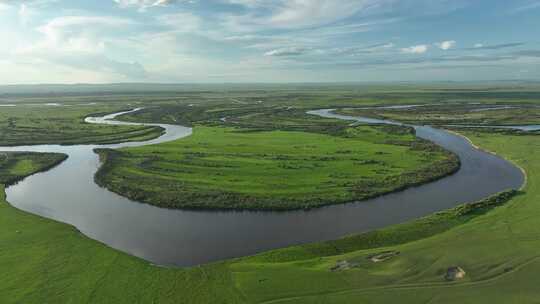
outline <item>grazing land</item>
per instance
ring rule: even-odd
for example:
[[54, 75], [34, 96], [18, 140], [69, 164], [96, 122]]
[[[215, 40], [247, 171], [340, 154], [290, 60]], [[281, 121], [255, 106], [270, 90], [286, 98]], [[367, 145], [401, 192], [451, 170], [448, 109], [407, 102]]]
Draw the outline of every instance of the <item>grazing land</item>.
[[[540, 296], [535, 279], [540, 268], [540, 238], [537, 219], [540, 214], [540, 188], [537, 187], [540, 169], [540, 155], [529, 151], [540, 149], [540, 141], [536, 135], [510, 135], [468, 132], [468, 136], [477, 144], [512, 160], [524, 168], [528, 175], [528, 182], [522, 193], [503, 204], [513, 193], [502, 194], [470, 208], [459, 207], [410, 223], [336, 241], [287, 248], [245, 258], [185, 269], [166, 269], [153, 266], [141, 260], [116, 251], [90, 240], [69, 226], [18, 211], [4, 202], [0, 203], [0, 244], [0, 264], [6, 276], [0, 283], [0, 302], [7, 303], [77, 302], [82, 303], [176, 303], [180, 302], [201, 303], [341, 303], [361, 302], [384, 303], [399, 298], [402, 303], [414, 303], [432, 301], [439, 303], [455, 303], [456, 299], [463, 303], [534, 303]], [[448, 283], [444, 278], [448, 267], [458, 266], [466, 272], [464, 279]], [[381, 262], [372, 262], [371, 258], [386, 252], [400, 252]], [[346, 260], [349, 267], [336, 268], [336, 265], [344, 265]]]
[[0, 107], [0, 146], [47, 144], [104, 144], [122, 141], [131, 141], [151, 139], [161, 135], [162, 131], [157, 127], [95, 125], [84, 123], [84, 117], [119, 111], [126, 108], [126, 106], [116, 105], [110, 106], [106, 105], [90, 106], [83, 105], [61, 106], [42, 105], [36, 104], [32, 105], [20, 105], [13, 107]]
[[[484, 130], [462, 130], [476, 145], [505, 157], [523, 168], [527, 174], [527, 185], [519, 192], [505, 192], [472, 205], [462, 206], [407, 223], [333, 241], [297, 246], [201, 266], [178, 269], [162, 268], [110, 248], [86, 237], [73, 227], [26, 213], [10, 206], [3, 195], [4, 186], [0, 186], [0, 267], [5, 275], [0, 282], [0, 303], [273, 303], [389, 303], [399, 299], [401, 303], [435, 302], [440, 303], [536, 303], [540, 295], [536, 280], [540, 267], [540, 187], [540, 154], [540, 138], [538, 134]], [[54, 107], [56, 113], [46, 114], [69, 119], [64, 128], [69, 129], [77, 124], [94, 129], [102, 126], [85, 126], [80, 118], [90, 113], [112, 112], [129, 108], [132, 100], [143, 100], [148, 107], [140, 113], [124, 116], [128, 120], [188, 124], [207, 130], [218, 130], [229, 136], [258, 136], [270, 132], [302, 134], [351, 140], [338, 133], [349, 128], [346, 123], [304, 116], [305, 110], [315, 108], [347, 108], [378, 105], [448, 103], [465, 100], [489, 105], [510, 103], [530, 105], [540, 98], [537, 89], [428, 87], [424, 88], [402, 86], [356, 90], [345, 87], [320, 89], [236, 91], [227, 90], [217, 93], [202, 91], [133, 96], [63, 97], [78, 102], [100, 100], [100, 106], [67, 115], [63, 112], [69, 107]], [[40, 163], [38, 154], [0, 154], [1, 183], [8, 184], [53, 165], [64, 158], [60, 155]], [[445, 279], [449, 269], [457, 267], [466, 273], [462, 279], [450, 282]], [[372, 129], [373, 134], [395, 136], [394, 132], [369, 126], [360, 126], [351, 130]], [[0, 115], [10, 111], [22, 120], [26, 110], [4, 107]], [[47, 130], [40, 122], [33, 131], [19, 133], [27, 135], [39, 130], [45, 141]], [[26, 143], [26, 136], [12, 136], [10, 142], [14, 144]], [[3, 103], [19, 102], [19, 97], [4, 96]], [[31, 97], [32, 102], [51, 102], [49, 98]], [[529, 113], [524, 111], [514, 120], [523, 122]], [[164, 152], [164, 161], [178, 160]], [[112, 132], [99, 138], [111, 141]], [[486, 112], [487, 119], [500, 110]], [[200, 114], [187, 114], [190, 108]], [[387, 144], [378, 140], [368, 144]], [[53, 140], [62, 141], [61, 135], [57, 135]], [[172, 150], [180, 143], [170, 143]]]
[[284, 210], [318, 207], [325, 205], [365, 199], [436, 179], [456, 171], [459, 167], [458, 157], [430, 143], [416, 138], [412, 129], [396, 127], [358, 126], [335, 130], [330, 134], [290, 131], [261, 131], [242, 128], [197, 126], [191, 137], [164, 144], [118, 150], [98, 150], [105, 164], [96, 176], [97, 183], [135, 200], [170, 208]]
[[398, 121], [408, 123], [436, 125], [517, 125], [540, 124], [540, 106], [534, 103], [528, 104], [499, 104], [455, 103], [446, 103], [448, 104], [422, 105], [404, 109], [402, 108], [375, 108], [353, 109], [341, 109], [337, 112], [347, 115], [362, 115], [368, 117]]
[[20, 152], [12, 152], [8, 153], [0, 152], [0, 183], [3, 185], [9, 185], [18, 182], [23, 177], [27, 175], [36, 173], [41, 171], [45, 171], [55, 166], [66, 159], [66, 155], [54, 153], [42, 153]]

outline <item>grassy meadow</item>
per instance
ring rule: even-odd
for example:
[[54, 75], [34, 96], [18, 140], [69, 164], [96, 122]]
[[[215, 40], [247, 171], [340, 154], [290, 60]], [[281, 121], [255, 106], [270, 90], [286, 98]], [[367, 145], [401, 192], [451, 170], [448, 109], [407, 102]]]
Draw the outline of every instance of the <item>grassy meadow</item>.
[[482, 105], [466, 103], [451, 103], [444, 105], [439, 104], [433, 105], [428, 105], [403, 109], [340, 109], [339, 112], [348, 115], [358, 115], [415, 124], [444, 125], [452, 124], [453, 125], [517, 125], [540, 124], [540, 107], [536, 104], [521, 104], [518, 106], [511, 104], [484, 104]]
[[413, 129], [393, 127], [361, 126], [344, 129], [332, 135], [327, 134], [293, 131], [260, 131], [241, 128], [196, 126], [191, 137], [167, 143], [119, 150], [98, 150], [105, 164], [96, 177], [97, 182], [111, 190], [133, 199], [164, 207], [179, 208], [282, 210], [316, 207], [329, 204], [360, 200], [439, 178], [457, 170], [459, 162], [456, 156], [437, 147], [430, 143], [416, 139]]
[[[540, 268], [540, 238], [537, 219], [540, 214], [540, 190], [537, 186], [540, 172], [540, 156], [529, 151], [540, 148], [538, 136], [516, 136], [475, 132], [466, 134], [477, 144], [508, 158], [524, 168], [528, 175], [528, 183], [522, 192], [504, 204], [484, 214], [487, 204], [480, 204], [478, 211], [460, 212], [458, 208], [410, 223], [336, 241], [286, 248], [250, 257], [184, 269], [164, 269], [108, 248], [85, 237], [71, 227], [16, 210], [4, 202], [0, 203], [0, 263], [5, 275], [0, 284], [0, 303], [11, 303], [267, 303], [385, 303], [399, 298], [401, 303], [435, 302], [440, 303], [453, 303], [457, 300], [463, 303], [534, 303], [540, 295], [535, 279]], [[443, 279], [446, 268], [455, 265], [462, 267], [467, 273], [462, 281], [448, 282]], [[374, 263], [367, 259], [374, 254], [391, 250], [400, 254], [384, 262]], [[340, 261], [349, 261], [355, 266], [347, 270], [330, 271]], [[505, 202], [495, 198], [495, 205]]]
[[[537, 303], [540, 296], [537, 279], [540, 263], [540, 156], [540, 135], [508, 132], [496, 133], [485, 130], [462, 130], [475, 144], [510, 160], [525, 169], [528, 184], [519, 192], [504, 192], [471, 205], [464, 205], [407, 223], [332, 241], [291, 247], [205, 265], [180, 269], [158, 267], [140, 259], [112, 249], [85, 236], [71, 226], [20, 211], [5, 201], [4, 187], [24, 177], [54, 166], [66, 156], [56, 154], [0, 153], [0, 268], [3, 274], [0, 283], [0, 303], [326, 303], [421, 303]], [[316, 108], [337, 108], [397, 104], [448, 104], [452, 119], [458, 119], [455, 103], [512, 104], [533, 105], [540, 97], [538, 87], [467, 86], [437, 85], [423, 86], [402, 84], [390, 86], [357, 87], [350, 85], [246, 88], [224, 87], [215, 90], [189, 88], [184, 91], [142, 95], [126, 95], [119, 93], [108, 95], [49, 97], [0, 95], [0, 103], [41, 103], [55, 101], [74, 104], [98, 101], [99, 105], [84, 107], [0, 107], [0, 145], [31, 143], [72, 143], [120, 141], [147, 130], [82, 124], [82, 117], [94, 113], [112, 112], [145, 104], [145, 110], [125, 116], [125, 120], [176, 123], [196, 126], [194, 136], [177, 142], [107, 153], [125, 166], [112, 172], [122, 172], [122, 176], [111, 176], [118, 180], [136, 178], [119, 184], [132, 188], [136, 183], [158, 181], [153, 186], [168, 190], [167, 180], [182, 181], [203, 190], [233, 188], [244, 196], [255, 197], [267, 191], [290, 198], [313, 190], [327, 197], [339, 197], [352, 188], [334, 184], [324, 190], [316, 185], [328, 177], [313, 175], [309, 166], [319, 163], [318, 159], [327, 156], [349, 174], [331, 178], [344, 184], [364, 176], [377, 180], [404, 171], [427, 157], [440, 156], [440, 152], [416, 150], [410, 146], [412, 134], [371, 126], [347, 127], [347, 123], [306, 116], [304, 110]], [[536, 123], [536, 112], [506, 109], [482, 112], [482, 118], [467, 116], [467, 122]], [[261, 166], [279, 176], [303, 172], [305, 178], [293, 180], [299, 188], [265, 187], [265, 183], [280, 183], [279, 178], [270, 178], [258, 187], [254, 175]], [[459, 265], [466, 273], [464, 279], [453, 282], [445, 281], [446, 270]], [[375, 162], [357, 165], [353, 155], [348, 150], [367, 156]], [[241, 164], [244, 169], [235, 181], [228, 164]], [[391, 154], [375, 154], [374, 147], [392, 147]], [[298, 159], [293, 149], [300, 149], [309, 159]], [[261, 140], [273, 142], [270, 149], [261, 146]], [[417, 113], [392, 119], [415, 119]], [[373, 257], [386, 256], [387, 260], [373, 262]], [[317, 139], [316, 148], [306, 143]], [[404, 151], [408, 154], [405, 160], [398, 154]], [[326, 174], [333, 174], [331, 168], [323, 168]], [[189, 173], [187, 168], [202, 173]]]
[[97, 125], [88, 124], [84, 122], [84, 118], [91, 115], [119, 111], [130, 107], [126, 105], [95, 105], [49, 106], [43, 105], [22, 105], [14, 107], [0, 107], [0, 146], [47, 144], [100, 144], [113, 143], [121, 141], [131, 141], [151, 139], [161, 135], [161, 129], [156, 127]]
[[45, 171], [61, 162], [67, 158], [67, 155], [52, 153], [13, 152], [7, 153], [0, 152], [0, 183], [4, 185], [9, 185], [17, 182], [26, 175], [33, 174], [41, 171]]

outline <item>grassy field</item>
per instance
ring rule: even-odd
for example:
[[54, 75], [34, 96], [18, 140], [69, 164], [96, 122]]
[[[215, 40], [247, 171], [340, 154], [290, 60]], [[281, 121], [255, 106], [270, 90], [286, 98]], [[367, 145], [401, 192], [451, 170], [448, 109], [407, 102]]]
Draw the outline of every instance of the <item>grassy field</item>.
[[[0, 303], [392, 303], [398, 301], [402, 303], [537, 303], [540, 296], [536, 277], [540, 268], [540, 156], [540, 137], [535, 135], [491, 133], [470, 130], [462, 131], [481, 147], [496, 152], [526, 169], [528, 182], [521, 193], [506, 192], [471, 206], [456, 208], [405, 224], [329, 242], [280, 249], [254, 256], [183, 269], [160, 268], [89, 239], [72, 227], [23, 212], [11, 207], [5, 200], [2, 183], [8, 183], [53, 165], [62, 158], [32, 154], [6, 155], [0, 152], [0, 269], [4, 270], [0, 284]], [[258, 132], [233, 134], [246, 136], [268, 132], [291, 133], [310, 130], [309, 136], [334, 136], [345, 124], [332, 121], [318, 122], [303, 116], [304, 109], [315, 107], [325, 108], [385, 104], [449, 103], [468, 100], [490, 104], [531, 103], [540, 98], [538, 89], [479, 88], [459, 89], [449, 86], [418, 87], [405, 85], [400, 87], [386, 87], [373, 89], [341, 87], [272, 91], [266, 89], [212, 92], [206, 90], [144, 96], [119, 96], [62, 97], [61, 102], [71, 103], [122, 100], [120, 104], [101, 104], [92, 109], [72, 110], [71, 114], [46, 113], [48, 107], [41, 107], [29, 115], [35, 122], [27, 121], [25, 110], [1, 108], [0, 117], [17, 117], [19, 127], [31, 123], [32, 128], [2, 128], [3, 142], [21, 144], [25, 139], [62, 141], [64, 135], [71, 140], [109, 140], [117, 130], [104, 129], [97, 132], [93, 126], [78, 125], [86, 113], [115, 111], [136, 100], [161, 107], [150, 107], [141, 114], [131, 116], [127, 119], [196, 124], [211, 130], [219, 127], [224, 132], [237, 128], [248, 128]], [[466, 271], [465, 279], [448, 283], [444, 278], [447, 268], [458, 265]], [[384, 252], [396, 253], [386, 261], [375, 263], [369, 259]], [[0, 96], [0, 103], [16, 103], [20, 97]], [[27, 97], [24, 102], [49, 102], [51, 98]], [[177, 161], [173, 155], [157, 155], [167, 160]], [[182, 114], [194, 107], [201, 108], [194, 114]], [[56, 117], [57, 121], [49, 126], [46, 117]], [[519, 115], [530, 115], [526, 110]]]
[[96, 177], [99, 184], [130, 198], [164, 207], [179, 208], [257, 209], [280, 210], [317, 207], [324, 205], [364, 199], [439, 178], [457, 170], [459, 162], [456, 156], [437, 147], [430, 143], [416, 139], [413, 129], [393, 127], [362, 126], [335, 131], [333, 135], [294, 131], [259, 131], [241, 128], [197, 126], [192, 137], [164, 144], [118, 150], [99, 150], [105, 164]]
[[47, 170], [66, 159], [67, 155], [52, 153], [43, 153], [19, 152], [4, 153], [0, 151], [0, 184], [5, 184], [9, 185], [17, 182], [26, 175]]
[[[230, 274], [224, 270], [224, 265], [210, 266], [204, 269], [168, 270], [153, 266], [141, 260], [116, 251], [87, 238], [70, 226], [25, 213], [14, 208], [5, 202], [4, 191], [4, 184], [10, 184], [30, 174], [41, 171], [55, 165], [66, 157], [60, 154], [10, 153], [0, 154], [0, 267], [4, 271], [0, 282], [0, 303], [179, 303], [183, 302], [226, 303], [237, 296], [232, 294]], [[216, 299], [224, 300], [215, 302]]]
[[29, 144], [87, 144], [94, 143], [98, 144], [113, 143], [121, 141], [131, 141], [155, 138], [161, 134], [161, 129], [154, 127], [143, 127], [100, 125], [95, 125], [84, 123], [84, 117], [94, 114], [116, 112], [130, 107], [126, 105], [102, 105], [89, 106], [57, 106], [31, 105], [12, 107], [0, 107], [0, 146], [5, 146]]
[[414, 123], [436, 125], [454, 124], [477, 125], [511, 125], [540, 124], [540, 107], [536, 104], [487, 104], [456, 103], [443, 105], [440, 104], [402, 109], [340, 109], [339, 112], [348, 115], [356, 115], [386, 119], [408, 123]]
[[[0, 286], [0, 303], [275, 303], [388, 303], [399, 299], [400, 303], [456, 303], [536, 303], [540, 295], [536, 279], [540, 266], [540, 231], [537, 218], [540, 214], [540, 190], [538, 181], [540, 172], [540, 155], [531, 152], [540, 148], [538, 136], [515, 136], [481, 133], [468, 133], [469, 138], [482, 147], [496, 152], [514, 161], [528, 172], [528, 182], [522, 193], [486, 214], [486, 202], [466, 212], [458, 208], [400, 226], [391, 227], [377, 232], [336, 241], [282, 249], [251, 257], [185, 269], [166, 269], [155, 267], [143, 261], [115, 251], [88, 239], [69, 226], [24, 213], [11, 207], [4, 202], [0, 203], [0, 266], [4, 273]], [[447, 282], [443, 277], [447, 268], [456, 265], [462, 267], [467, 273], [463, 281]], [[389, 250], [401, 253], [384, 262], [374, 263], [367, 259], [374, 254]], [[350, 269], [329, 270], [344, 259], [354, 266]], [[488, 201], [497, 205], [504, 202], [504, 197]], [[30, 174], [33, 170], [22, 170], [18, 174]]]

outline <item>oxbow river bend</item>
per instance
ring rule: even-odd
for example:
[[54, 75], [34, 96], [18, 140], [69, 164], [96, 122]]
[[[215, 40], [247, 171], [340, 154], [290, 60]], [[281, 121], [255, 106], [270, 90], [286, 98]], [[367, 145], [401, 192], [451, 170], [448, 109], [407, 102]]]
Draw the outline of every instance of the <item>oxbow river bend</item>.
[[[60, 165], [49, 171], [31, 176], [7, 189], [7, 200], [14, 206], [25, 211], [73, 225], [86, 235], [117, 249], [147, 260], [155, 264], [170, 266], [189, 266], [229, 258], [249, 255], [271, 249], [310, 242], [334, 239], [350, 234], [363, 232], [410, 220], [466, 202], [475, 201], [509, 188], [518, 188], [524, 183], [524, 177], [520, 169], [503, 159], [491, 154], [475, 149], [465, 138], [437, 129], [425, 126], [416, 126], [417, 136], [430, 140], [459, 155], [463, 166], [456, 174], [431, 183], [361, 202], [327, 207], [308, 211], [274, 212], [230, 211], [223, 212], [209, 211], [192, 211], [164, 209], [131, 201], [96, 185], [92, 179], [100, 164], [98, 156], [93, 152], [94, 148], [120, 148], [147, 145], [179, 139], [191, 135], [191, 129], [180, 126], [147, 123], [165, 128], [165, 134], [155, 140], [108, 145], [76, 145], [72, 146], [46, 145], [10, 147], [0, 147], [0, 151], [24, 151], [65, 153], [70, 157]], [[132, 112], [128, 111], [97, 118], [86, 118], [87, 123], [134, 124], [113, 120], [119, 115]], [[309, 114], [358, 121], [367, 121], [361, 118], [333, 114], [331, 110], [316, 110]], [[374, 120], [366, 120], [372, 123], [393, 123]]]

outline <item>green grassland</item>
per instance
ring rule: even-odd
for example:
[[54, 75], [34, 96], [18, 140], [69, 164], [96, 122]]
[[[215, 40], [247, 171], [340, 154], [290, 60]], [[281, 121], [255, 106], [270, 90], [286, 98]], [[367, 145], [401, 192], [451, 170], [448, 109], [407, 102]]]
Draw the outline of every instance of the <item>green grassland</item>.
[[[506, 192], [472, 205], [463, 206], [407, 223], [333, 241], [280, 249], [257, 255], [189, 268], [173, 269], [158, 267], [89, 239], [72, 227], [17, 210], [6, 203], [0, 184], [0, 268], [3, 274], [0, 284], [0, 303], [395, 303], [537, 303], [540, 296], [537, 277], [540, 270], [540, 170], [540, 138], [535, 134], [490, 133], [486, 130], [461, 131], [482, 148], [495, 152], [521, 166], [527, 173], [527, 185], [520, 193]], [[35, 122], [26, 121], [24, 109], [1, 108], [0, 117], [18, 117], [18, 124], [33, 123], [32, 129], [4, 128], [1, 133], [5, 143], [21, 144], [34, 134], [39, 134], [32, 141], [62, 142], [67, 133], [71, 141], [87, 139], [96, 134], [95, 140], [109, 141], [114, 132], [107, 125], [97, 133], [95, 126], [82, 125], [82, 117], [90, 113], [110, 112], [131, 107], [138, 101], [150, 106], [145, 111], [124, 117], [129, 120], [193, 124], [209, 130], [216, 129], [236, 135], [258, 135], [266, 132], [293, 133], [310, 131], [309, 136], [338, 137], [346, 122], [318, 121], [303, 116], [304, 109], [390, 104], [477, 102], [489, 104], [532, 103], [540, 98], [538, 88], [471, 87], [467, 88], [439, 85], [420, 87], [407, 85], [369, 88], [346, 86], [292, 88], [262, 88], [255, 90], [225, 88], [218, 93], [202, 90], [163, 94], [60, 97], [60, 102], [101, 101], [99, 106], [62, 114], [57, 106], [49, 114], [29, 114], [37, 117]], [[6, 155], [0, 152], [0, 183], [9, 183], [54, 165], [59, 159], [43, 160], [35, 154]], [[463, 280], [455, 282], [444, 281], [446, 268], [460, 265], [467, 273]], [[384, 262], [374, 263], [368, 257], [387, 251], [400, 253]], [[24, 101], [50, 102], [50, 98], [25, 96]], [[0, 102], [17, 103], [20, 97], [0, 96]], [[352, 265], [349, 269], [332, 271], [342, 260]], [[151, 155], [174, 163], [175, 155]], [[49, 127], [46, 117], [55, 117], [58, 121]], [[192, 108], [198, 108], [197, 114], [184, 114]], [[235, 128], [251, 129], [251, 133], [239, 132]], [[376, 130], [372, 132], [394, 133], [390, 130]], [[224, 123], [218, 120], [222, 117], [228, 117]], [[123, 102], [107, 104], [115, 99]]]
[[[4, 275], [0, 283], [0, 302], [5, 303], [386, 303], [398, 300], [402, 303], [535, 303], [540, 296], [536, 278], [540, 267], [540, 232], [538, 220], [540, 213], [540, 190], [538, 181], [540, 169], [540, 155], [531, 152], [540, 149], [539, 136], [527, 135], [517, 136], [472, 132], [468, 136], [477, 144], [512, 160], [525, 169], [528, 175], [528, 182], [522, 193], [500, 206], [512, 193], [504, 194], [478, 204], [473, 208], [463, 207], [439, 213], [410, 223], [340, 240], [281, 249], [251, 257], [184, 269], [166, 269], [153, 266], [141, 260], [108, 248], [85, 237], [69, 226], [18, 211], [4, 202], [0, 202], [0, 265]], [[448, 282], [443, 279], [446, 268], [456, 264], [468, 272], [462, 281]], [[389, 249], [401, 253], [385, 262], [375, 263], [366, 258]], [[355, 266], [347, 270], [331, 271], [338, 261], [348, 261]], [[31, 170], [18, 174], [31, 174]]]
[[290, 131], [263, 131], [241, 128], [196, 126], [191, 137], [168, 143], [120, 150], [99, 150], [105, 164], [96, 176], [97, 182], [111, 190], [133, 199], [164, 207], [177, 208], [284, 210], [315, 207], [364, 199], [433, 180], [452, 173], [460, 167], [458, 157], [430, 143], [416, 138], [412, 129], [395, 127], [361, 126], [336, 130], [331, 134]]
[[[317, 108], [333, 108], [360, 107], [380, 105], [433, 104], [448, 105], [451, 109], [457, 104], [466, 105], [470, 103], [509, 105], [517, 104], [534, 105], [540, 98], [540, 87], [536, 84], [502, 84], [498, 83], [488, 84], [441, 84], [393, 84], [389, 85], [377, 84], [368, 85], [356, 84], [300, 84], [278, 85], [227, 85], [179, 87], [175, 92], [171, 86], [170, 91], [151, 94], [131, 96], [131, 101], [135, 100], [147, 106], [143, 111], [124, 116], [124, 120], [143, 122], [158, 122], [187, 125], [219, 122], [220, 118], [227, 117], [227, 124], [243, 123], [247, 121], [251, 124], [265, 125], [265, 127], [275, 127], [273, 119], [277, 116], [288, 119], [297, 118], [307, 110]], [[115, 95], [99, 97], [101, 101], [130, 100], [126, 96]], [[265, 121], [259, 122], [249, 119], [249, 115], [255, 114]], [[287, 111], [294, 114], [286, 114]]]
[[43, 153], [19, 152], [14, 152], [6, 153], [0, 152], [0, 184], [5, 184], [9, 185], [17, 182], [26, 175], [48, 170], [50, 168], [55, 166], [67, 158], [67, 155], [52, 153]]
[[[341, 109], [337, 112], [348, 115], [362, 115], [364, 116], [410, 123], [437, 125], [457, 124], [472, 125], [511, 125], [540, 124], [540, 107], [536, 104], [512, 104], [504, 108], [507, 105], [501, 104], [481, 104], [483, 105], [464, 103], [457, 104], [434, 105], [410, 108], [408, 109]], [[478, 111], [483, 108], [493, 108], [489, 110]]]
[[33, 144], [103, 144], [124, 141], [147, 140], [161, 135], [161, 128], [153, 127], [98, 125], [84, 123], [84, 118], [92, 114], [109, 113], [126, 109], [127, 105], [68, 106], [25, 105], [14, 107], [0, 107], [0, 146], [5, 146]]
[[4, 184], [10, 184], [28, 175], [50, 168], [63, 160], [66, 156], [59, 154], [12, 153], [3, 153], [0, 158], [0, 265], [3, 274], [0, 283], [0, 303], [198, 303], [227, 303], [237, 297], [233, 292], [230, 275], [225, 269], [225, 265], [219, 265], [181, 270], [159, 268], [134, 257], [118, 252], [87, 238], [72, 227], [17, 210], [5, 202]]

